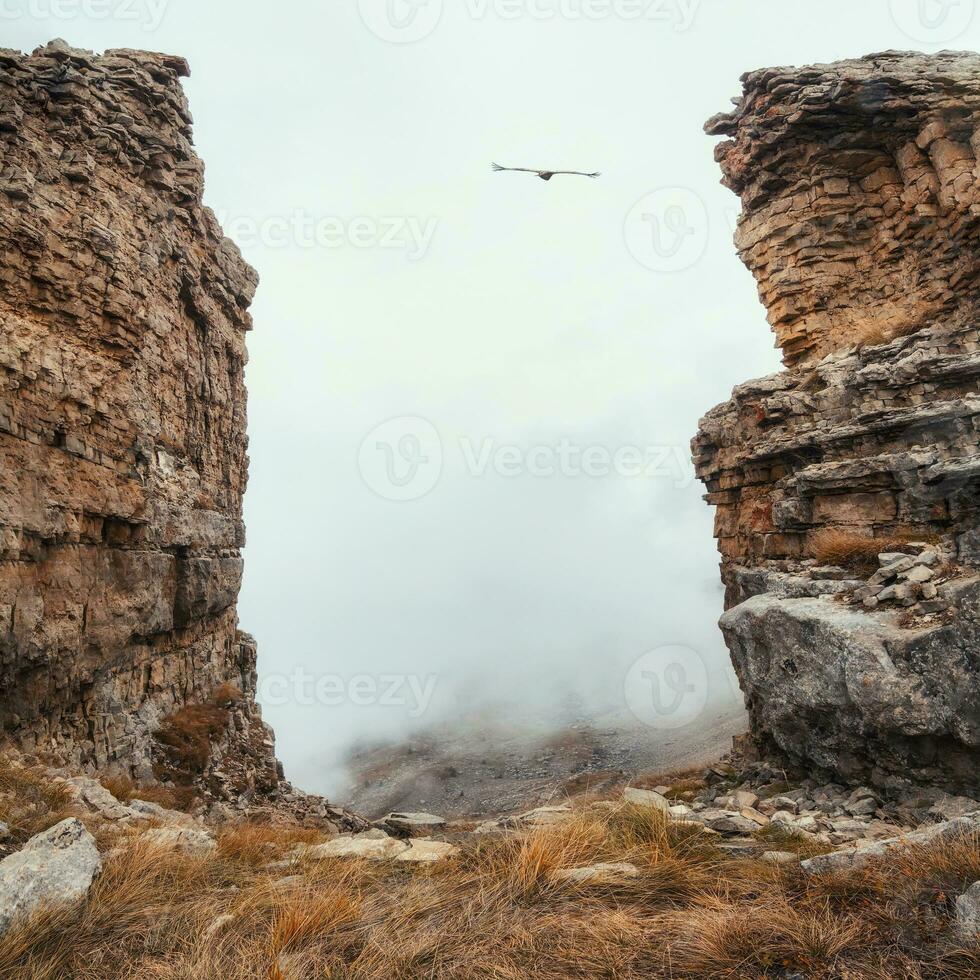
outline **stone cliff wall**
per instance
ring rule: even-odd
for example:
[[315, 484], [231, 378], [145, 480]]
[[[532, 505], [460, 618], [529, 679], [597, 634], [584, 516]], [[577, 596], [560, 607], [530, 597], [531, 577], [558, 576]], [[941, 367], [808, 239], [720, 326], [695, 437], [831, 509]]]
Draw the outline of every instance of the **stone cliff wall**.
[[[973, 789], [980, 783], [980, 523], [980, 246], [980, 55], [890, 53], [827, 66], [759, 71], [743, 76], [744, 92], [734, 112], [710, 120], [707, 132], [731, 137], [716, 149], [728, 185], [741, 195], [743, 209], [736, 238], [741, 256], [756, 278], [789, 371], [737, 387], [731, 401], [707, 414], [694, 444], [696, 464], [715, 514], [729, 612], [722, 621], [758, 739], [766, 750], [849, 779], [928, 779]], [[828, 534], [869, 540], [874, 568], [817, 562]]]
[[740, 196], [743, 208], [735, 241], [741, 255], [756, 278], [787, 365], [814, 361], [875, 331], [886, 339], [937, 320], [976, 324], [980, 254], [975, 244], [980, 222], [980, 139], [978, 55], [947, 53], [932, 56], [891, 52], [829, 66], [766, 69], [743, 76], [744, 92], [734, 112], [714, 117], [706, 126], [709, 134], [731, 136], [716, 149], [727, 185]]
[[202, 204], [203, 166], [191, 146], [191, 117], [179, 79], [189, 71], [181, 58], [124, 50], [95, 55], [55, 42], [29, 56], [0, 49], [0, 692], [0, 729], [23, 745], [69, 761], [150, 776], [149, 733], [166, 714], [228, 682], [247, 693], [238, 725], [260, 724], [251, 696], [255, 686], [255, 645], [237, 629], [236, 603], [242, 571], [242, 498], [246, 483], [245, 338], [257, 277]]

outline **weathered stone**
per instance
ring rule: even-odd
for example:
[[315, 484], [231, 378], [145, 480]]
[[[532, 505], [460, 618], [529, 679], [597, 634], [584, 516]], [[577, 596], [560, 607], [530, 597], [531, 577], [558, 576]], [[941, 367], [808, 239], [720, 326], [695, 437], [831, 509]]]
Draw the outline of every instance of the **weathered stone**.
[[624, 801], [629, 804], [657, 809], [666, 813], [670, 812], [671, 804], [664, 796], [654, 791], [629, 787], [624, 790]]
[[766, 863], [778, 865], [786, 865], [799, 864], [800, 860], [799, 855], [791, 852], [777, 851], [770, 851], [762, 854], [760, 860]]
[[980, 815], [973, 817], [967, 817], [936, 825], [899, 837], [860, 843], [855, 847], [818, 856], [802, 862], [802, 867], [812, 873], [848, 869], [858, 869], [883, 858], [896, 849], [913, 846], [921, 847], [975, 835], [980, 829]]
[[578, 884], [612, 883], [631, 880], [640, 877], [640, 870], [630, 863], [601, 863], [594, 865], [580, 868], [559, 870], [553, 873], [552, 877], [557, 881]]
[[395, 857], [395, 861], [410, 863], [433, 863], [441, 861], [457, 856], [461, 851], [458, 847], [450, 843], [436, 841], [412, 839], [409, 843], [409, 849], [399, 852]]
[[28, 840], [24, 848], [0, 862], [0, 935], [6, 932], [15, 919], [27, 915], [43, 906], [70, 904], [85, 897], [102, 863], [94, 838], [79, 820], [71, 818]]
[[210, 833], [202, 828], [186, 827], [165, 827], [149, 830], [144, 834], [143, 839], [146, 843], [196, 856], [209, 854], [217, 850], [217, 843]]
[[[242, 691], [215, 743], [215, 771], [204, 773], [198, 784], [209, 798], [268, 802], [283, 785], [272, 736], [256, 703], [256, 648], [251, 637], [239, 631], [236, 605], [242, 573], [242, 499], [247, 477], [245, 341], [257, 278], [203, 202], [203, 164], [194, 152], [189, 108], [180, 80], [189, 70], [182, 58], [138, 51], [78, 52], [61, 43], [27, 54], [5, 51], [0, 66], [0, 315], [0, 733], [21, 747], [71, 767], [152, 781], [157, 757], [153, 735], [163, 719], [189, 704], [208, 702], [220, 690]], [[319, 808], [311, 799], [292, 809], [304, 820]], [[357, 827], [358, 820], [342, 815], [342, 826]]]
[[324, 844], [303, 849], [303, 856], [313, 860], [323, 860], [335, 858], [359, 858], [369, 860], [386, 860], [393, 859], [411, 848], [411, 843], [386, 836], [376, 838], [369, 834], [343, 835]]
[[517, 825], [534, 827], [549, 826], [564, 823], [572, 819], [574, 815], [571, 807], [563, 806], [556, 806], [552, 807], [541, 807], [520, 815], [516, 819]]
[[[729, 616], [724, 625], [760, 749], [789, 761], [830, 768], [850, 778], [897, 775], [944, 782], [951, 789], [975, 788], [980, 777], [980, 737], [975, 724], [977, 621], [969, 568], [934, 592], [934, 581], [948, 575], [947, 561], [980, 564], [980, 397], [980, 337], [976, 325], [980, 304], [980, 203], [974, 118], [980, 110], [980, 91], [970, 81], [980, 69], [980, 55], [948, 52], [936, 55], [891, 53], [830, 65], [749, 72], [735, 111], [711, 120], [708, 132], [731, 137], [716, 148], [726, 182], [743, 200], [736, 243], [755, 278], [790, 371], [736, 387], [731, 401], [706, 415], [693, 448], [698, 472], [718, 513], [716, 523]], [[820, 596], [827, 585], [820, 570], [818, 534], [828, 530], [868, 539], [867, 556], [884, 567], [852, 588], [857, 615]], [[915, 617], [943, 613], [942, 600], [960, 612], [920, 632]], [[902, 637], [895, 606], [911, 610], [911, 637]], [[829, 663], [821, 664], [810, 629], [818, 630]], [[945, 137], [933, 134], [938, 118], [947, 123]], [[799, 695], [779, 700], [794, 685]]]
[[446, 822], [442, 817], [425, 813], [392, 813], [376, 822], [376, 826], [397, 836], [404, 837], [425, 835], [437, 832], [445, 826]]
[[715, 810], [708, 809], [696, 815], [696, 819], [710, 829], [726, 836], [730, 836], [746, 834], [751, 834], [759, 830], [760, 824], [754, 820], [743, 816], [739, 813], [731, 811]]
[[980, 735], [975, 726], [975, 705], [980, 702], [980, 674], [973, 665], [980, 646], [980, 578], [970, 580], [959, 590], [958, 621], [909, 630], [826, 601], [758, 596], [730, 610], [721, 621], [738, 673], [751, 692], [748, 703], [756, 732], [782, 752], [856, 779], [877, 768], [928, 781], [936, 776], [951, 785], [976, 786]]
[[957, 933], [964, 939], [973, 939], [980, 936], [980, 881], [972, 885], [956, 902], [956, 920], [955, 924]]
[[[0, 513], [5, 530], [0, 555], [0, 726], [29, 745], [43, 738], [45, 751], [65, 760], [151, 775], [150, 731], [158, 719], [192, 699], [204, 700], [223, 682], [254, 692], [254, 647], [238, 633], [235, 606], [241, 574], [241, 503], [246, 477], [244, 393], [245, 337], [257, 278], [202, 203], [203, 167], [192, 150], [190, 117], [179, 79], [187, 67], [169, 56], [129, 51], [103, 57], [66, 55], [80, 84], [59, 97], [56, 115], [50, 99], [37, 97], [50, 84], [50, 48], [4, 59], [4, 104], [18, 108], [18, 131], [0, 134], [5, 164], [39, 175], [36, 188], [0, 211], [0, 406]], [[87, 177], [78, 183], [80, 159]]]

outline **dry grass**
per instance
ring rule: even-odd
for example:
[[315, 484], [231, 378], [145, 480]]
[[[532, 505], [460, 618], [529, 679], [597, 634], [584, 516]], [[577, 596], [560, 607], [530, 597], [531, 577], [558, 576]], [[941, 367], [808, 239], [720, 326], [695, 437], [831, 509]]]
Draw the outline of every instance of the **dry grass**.
[[912, 542], [936, 543], [937, 539], [934, 533], [913, 531], [898, 533], [880, 538], [870, 537], [836, 528], [825, 528], [817, 533], [812, 540], [811, 549], [812, 556], [822, 565], [838, 566], [857, 572], [871, 574], [879, 568], [878, 555], [885, 552], [902, 551]]
[[253, 867], [259, 867], [267, 863], [287, 857], [294, 848], [303, 845], [314, 845], [325, 842], [327, 838], [321, 831], [292, 825], [279, 825], [266, 823], [244, 822], [237, 824], [232, 824], [222, 830], [218, 836], [218, 855], [224, 859]]
[[69, 815], [72, 795], [64, 785], [53, 782], [45, 769], [40, 767], [21, 767], [14, 764], [5, 755], [0, 755], [0, 821], [10, 826], [13, 844], [17, 845], [53, 826]]
[[119, 800], [124, 803], [140, 800], [158, 805], [169, 810], [182, 810], [187, 808], [192, 801], [188, 794], [175, 787], [158, 785], [154, 786], [140, 786], [127, 776], [107, 776], [100, 779], [102, 785]]
[[209, 762], [211, 753], [211, 741], [225, 730], [228, 720], [227, 708], [211, 704], [187, 705], [165, 721], [155, 736], [157, 741], [168, 748], [170, 757], [178, 766], [196, 773], [203, 772]]
[[885, 325], [878, 323], [870, 323], [856, 333], [855, 344], [860, 350], [866, 347], [880, 346], [901, 338], [910, 336], [923, 328], [922, 323], [915, 323], [903, 325]]
[[803, 860], [832, 852], [835, 848], [830, 845], [823, 844], [809, 835], [794, 832], [777, 824], [771, 824], [753, 835], [770, 850], [777, 851], [782, 851], [798, 855]]
[[[267, 863], [318, 837], [300, 828], [248, 823], [221, 832], [217, 853], [200, 859], [148, 847], [136, 835], [109, 859], [87, 902], [21, 923], [0, 939], [0, 977], [12, 980], [299, 980], [409, 980], [416, 977], [461, 980], [708, 978], [739, 980], [784, 977], [794, 972], [809, 978], [960, 980], [977, 975], [980, 947], [956, 941], [949, 925], [955, 896], [980, 875], [980, 838], [904, 853], [875, 868], [810, 878], [800, 869], [727, 859], [656, 812], [624, 806], [581, 810], [568, 824], [472, 839], [457, 860], [429, 867], [342, 861], [301, 861], [288, 871], [266, 871]], [[635, 880], [574, 886], [555, 881], [555, 870], [608, 860], [632, 861], [642, 872]]]

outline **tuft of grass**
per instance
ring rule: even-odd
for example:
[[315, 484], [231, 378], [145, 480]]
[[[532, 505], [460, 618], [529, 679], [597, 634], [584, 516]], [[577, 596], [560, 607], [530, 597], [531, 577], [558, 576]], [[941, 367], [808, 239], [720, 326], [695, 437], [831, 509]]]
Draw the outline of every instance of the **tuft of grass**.
[[215, 690], [211, 697], [210, 702], [215, 705], [229, 708], [240, 704], [244, 702], [245, 696], [241, 689], [235, 685], [226, 682], [220, 685]]
[[840, 566], [859, 573], [871, 574], [879, 568], [878, 555], [885, 552], [903, 552], [911, 542], [937, 543], [938, 539], [934, 532], [921, 532], [911, 531], [893, 534], [882, 538], [876, 538], [836, 528], [825, 528], [814, 535], [811, 547], [812, 556], [822, 565]]
[[118, 776], [106, 776], [101, 778], [102, 785], [117, 799], [124, 803], [131, 803], [134, 799], [156, 804], [168, 810], [182, 810], [187, 808], [189, 801], [186, 794], [175, 787], [158, 785], [150, 786], [140, 786], [129, 777], [122, 775]]
[[881, 346], [900, 338], [910, 336], [923, 328], [923, 323], [910, 323], [902, 325], [888, 325], [872, 322], [859, 329], [855, 338], [855, 345], [860, 349], [867, 347]]
[[72, 794], [64, 784], [55, 782], [43, 767], [24, 767], [14, 764], [7, 756], [0, 755], [0, 820], [10, 826], [13, 843], [17, 845], [26, 842], [31, 836], [49, 829], [71, 814]]
[[802, 910], [777, 897], [749, 905], [709, 904], [704, 907], [676, 914], [667, 924], [674, 936], [670, 945], [670, 962], [675, 976], [697, 978], [761, 977], [796, 972], [815, 977], [827, 975], [820, 969], [834, 964], [843, 953], [859, 948], [864, 936], [862, 924], [855, 917], [835, 914], [827, 907]]
[[278, 825], [248, 821], [237, 824], [231, 824], [222, 830], [218, 837], [218, 855], [224, 859], [256, 868], [273, 861], [284, 859], [295, 848], [302, 845], [310, 846], [326, 842], [327, 836], [318, 830], [288, 825]]
[[766, 846], [769, 850], [790, 852], [797, 855], [803, 860], [830, 853], [836, 849], [833, 845], [825, 844], [811, 837], [776, 824], [770, 824], [755, 833], [754, 837]]
[[203, 773], [211, 759], [212, 741], [226, 731], [230, 715], [229, 710], [224, 704], [208, 703], [187, 705], [166, 719], [155, 734], [156, 741], [165, 748], [168, 759], [174, 771], [185, 778]]

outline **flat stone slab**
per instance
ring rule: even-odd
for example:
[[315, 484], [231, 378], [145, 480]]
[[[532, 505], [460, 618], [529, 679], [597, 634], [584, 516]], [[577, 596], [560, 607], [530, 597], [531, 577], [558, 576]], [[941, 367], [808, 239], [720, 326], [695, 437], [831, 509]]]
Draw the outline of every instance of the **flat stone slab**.
[[588, 884], [631, 880], [639, 877], [641, 873], [639, 869], [630, 863], [601, 863], [585, 867], [555, 871], [552, 875], [553, 880], [575, 884]]
[[654, 791], [629, 787], [624, 790], [623, 800], [628, 804], [656, 809], [669, 814], [671, 806], [670, 802], [662, 795]]

